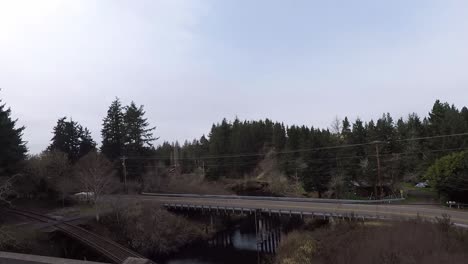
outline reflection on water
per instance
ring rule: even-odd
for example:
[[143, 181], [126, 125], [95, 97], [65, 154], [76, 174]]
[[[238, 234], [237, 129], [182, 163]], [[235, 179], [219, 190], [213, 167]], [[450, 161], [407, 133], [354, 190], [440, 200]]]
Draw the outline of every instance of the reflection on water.
[[236, 226], [234, 230], [224, 234], [220, 234], [219, 236], [209, 243], [204, 243], [192, 246], [181, 251], [165, 261], [156, 260], [157, 263], [168, 264], [236, 264], [240, 263], [245, 264], [256, 264], [257, 262], [256, 240], [255, 231], [250, 230], [246, 230], [240, 226]]
[[256, 251], [257, 250], [256, 245], [256, 238], [255, 233], [242, 233], [240, 229], [239, 228], [234, 230], [231, 237], [232, 237], [232, 243], [234, 248], [242, 250]]
[[181, 259], [179, 260], [172, 260], [165, 263], [170, 264], [215, 264], [215, 262], [205, 261], [206, 260], [189, 259]]

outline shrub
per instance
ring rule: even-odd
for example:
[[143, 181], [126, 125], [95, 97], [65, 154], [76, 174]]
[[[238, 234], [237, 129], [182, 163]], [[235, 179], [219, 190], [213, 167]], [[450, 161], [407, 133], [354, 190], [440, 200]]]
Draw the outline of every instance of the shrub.
[[464, 151], [464, 152], [453, 153], [436, 160], [434, 164], [428, 168], [424, 176], [425, 179], [429, 181], [430, 185], [434, 187], [440, 194], [447, 198], [461, 202], [468, 202], [468, 152]]
[[286, 236], [286, 237], [281, 243], [278, 252], [276, 263], [281, 264], [296, 264], [311, 263], [313, 257], [317, 250], [317, 243], [310, 232], [294, 231]]
[[103, 217], [102, 223], [109, 228], [117, 240], [126, 244], [126, 245], [147, 256], [152, 256], [168, 254], [189, 243], [206, 237], [203, 226], [191, 222], [182, 217], [172, 214], [161, 208], [148, 205], [138, 204], [129, 204], [125, 205], [121, 203], [115, 205], [110, 214]]
[[312, 232], [304, 230], [290, 233], [281, 244], [277, 257], [276, 263], [280, 264], [311, 263], [343, 264], [354, 263], [366, 264], [375, 263], [389, 263], [408, 264], [423, 263], [427, 264], [436, 263], [465, 263], [468, 256], [466, 249], [468, 245], [468, 232], [464, 230], [453, 227], [448, 217], [444, 216], [435, 224], [417, 219], [412, 221], [402, 222], [377, 222], [372, 225], [354, 225], [343, 222], [331, 228], [320, 228]]

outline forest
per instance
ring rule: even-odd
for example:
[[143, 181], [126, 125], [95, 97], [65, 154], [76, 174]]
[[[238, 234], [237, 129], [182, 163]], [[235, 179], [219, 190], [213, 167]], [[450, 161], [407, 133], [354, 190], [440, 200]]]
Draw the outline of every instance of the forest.
[[17, 180], [24, 189], [25, 183], [36, 182], [29, 190], [49, 190], [53, 184], [44, 178], [32, 179], [32, 174], [38, 174], [38, 168], [33, 166], [40, 161], [49, 160], [49, 168], [61, 162], [70, 168], [90, 153], [104, 157], [116, 180], [144, 182], [144, 176], [148, 170], [170, 171], [185, 174], [202, 172], [208, 181], [217, 181], [223, 179], [240, 179], [258, 174], [259, 165], [268, 160], [279, 173], [290, 181], [298, 183], [305, 193], [316, 193], [318, 197], [351, 198], [360, 194], [356, 189], [367, 190], [362, 196], [382, 197], [397, 193], [401, 182], [415, 183], [425, 181], [437, 190], [442, 197], [467, 201], [468, 179], [468, 157], [466, 153], [468, 136], [468, 107], [459, 108], [437, 99], [426, 117], [420, 117], [414, 113], [395, 119], [387, 112], [376, 120], [349, 120], [346, 116], [341, 120], [336, 118], [328, 129], [302, 125], [290, 125], [270, 120], [223, 120], [213, 125], [208, 133], [198, 139], [182, 142], [158, 142], [155, 129], [147, 120], [143, 106], [138, 106], [133, 102], [125, 107], [117, 97], [104, 116], [101, 131], [102, 142], [98, 147], [89, 130], [71, 118], [61, 117], [54, 128], [50, 144], [41, 154], [28, 154], [26, 142], [21, 138], [25, 127], [18, 127], [17, 120], [12, 119], [10, 109], [4, 104], [0, 104], [0, 172], [1, 176], [22, 175]]
[[[387, 113], [377, 120], [365, 121], [358, 119], [351, 122], [346, 116], [342, 121], [336, 119], [328, 129], [296, 125], [288, 126], [268, 119], [257, 121], [241, 121], [236, 119], [232, 122], [225, 120], [213, 125], [209, 134], [191, 142], [187, 141], [182, 144], [165, 142], [155, 149], [155, 159], [164, 161], [165, 165], [179, 166], [183, 172], [189, 172], [203, 165], [208, 178], [215, 180], [221, 177], [241, 177], [254, 171], [260, 162], [266, 158], [273, 159], [281, 172], [290, 178], [296, 178], [300, 180], [305, 191], [317, 192], [320, 196], [331, 188], [338, 197], [352, 192], [357, 185], [371, 187], [375, 196], [382, 196], [395, 188], [397, 184], [405, 181], [413, 183], [426, 180], [434, 180], [439, 176], [429, 177], [427, 170], [436, 160], [451, 153], [465, 153], [468, 137], [468, 110], [465, 106], [459, 111], [455, 106], [436, 100], [427, 117], [420, 117], [414, 113], [410, 114], [405, 118], [394, 119]], [[466, 172], [466, 160], [457, 165]], [[457, 188], [463, 188], [464, 181], [458, 180]]]

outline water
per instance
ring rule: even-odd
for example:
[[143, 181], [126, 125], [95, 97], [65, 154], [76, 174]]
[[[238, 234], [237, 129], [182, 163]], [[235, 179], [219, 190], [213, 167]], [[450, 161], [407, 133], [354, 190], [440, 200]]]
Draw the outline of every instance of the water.
[[245, 264], [256, 264], [258, 256], [257, 251], [255, 230], [252, 230], [241, 225], [237, 225], [232, 230], [219, 234], [216, 238], [211, 241], [194, 245], [181, 250], [180, 252], [163, 261], [159, 260], [158, 263], [167, 264], [236, 264], [240, 263]]

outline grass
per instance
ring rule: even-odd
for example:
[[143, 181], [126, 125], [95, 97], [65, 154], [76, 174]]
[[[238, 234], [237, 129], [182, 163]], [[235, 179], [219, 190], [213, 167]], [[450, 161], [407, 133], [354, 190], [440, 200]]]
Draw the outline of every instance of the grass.
[[419, 191], [434, 194], [436, 194], [436, 192], [433, 188], [429, 187], [425, 188], [421, 188], [415, 187], [415, 185], [411, 183], [402, 183], [402, 189], [405, 191]]
[[437, 193], [433, 188], [418, 188], [413, 185], [414, 184], [408, 183], [402, 183], [402, 188], [406, 197], [406, 200], [401, 203], [407, 204], [422, 203], [439, 203], [439, 201]]
[[344, 222], [322, 228], [312, 231], [302, 230], [294, 232], [284, 239], [280, 246], [276, 264], [293, 264], [322, 263], [339, 264], [358, 263], [362, 264], [375, 263], [400, 264], [427, 263], [449, 263], [453, 264], [465, 263], [468, 256], [466, 249], [468, 245], [468, 234], [467, 230], [457, 228], [452, 226], [448, 218], [443, 218], [437, 223], [431, 223], [418, 219], [412, 221], [398, 222], [393, 222], [386, 224], [361, 224], [350, 222]]

